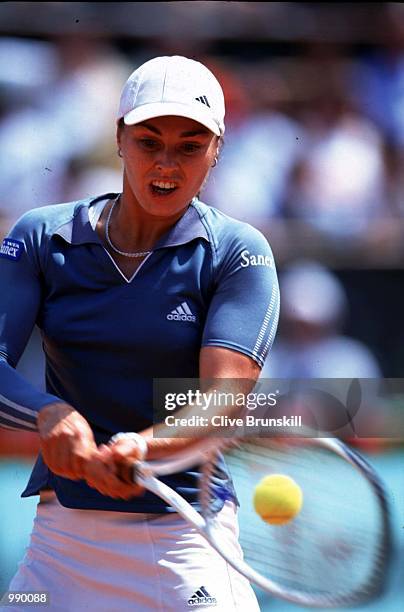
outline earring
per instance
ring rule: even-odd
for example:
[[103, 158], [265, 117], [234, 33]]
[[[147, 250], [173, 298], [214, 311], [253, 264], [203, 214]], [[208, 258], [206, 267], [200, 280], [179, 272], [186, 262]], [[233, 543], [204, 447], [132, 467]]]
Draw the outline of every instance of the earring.
[[120, 149], [121, 148], [118, 148], [117, 153], [120, 158], [122, 158], [122, 153]]
[[214, 159], [214, 161], [211, 167], [214, 168], [217, 164], [218, 160], [217, 155]]

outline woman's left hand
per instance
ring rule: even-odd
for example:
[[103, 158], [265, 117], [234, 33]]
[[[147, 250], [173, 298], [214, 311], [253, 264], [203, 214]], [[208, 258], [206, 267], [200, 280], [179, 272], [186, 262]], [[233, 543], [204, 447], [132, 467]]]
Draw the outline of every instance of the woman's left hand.
[[[100, 445], [98, 448], [98, 453], [86, 467], [85, 479], [88, 485], [96, 489], [104, 495], [114, 498], [124, 499], [127, 500], [144, 492], [143, 488], [133, 483], [129, 476], [132, 472], [131, 467], [134, 461], [140, 457], [139, 447], [132, 440], [120, 440], [110, 445]], [[127, 476], [125, 479], [121, 477], [124, 472]]]

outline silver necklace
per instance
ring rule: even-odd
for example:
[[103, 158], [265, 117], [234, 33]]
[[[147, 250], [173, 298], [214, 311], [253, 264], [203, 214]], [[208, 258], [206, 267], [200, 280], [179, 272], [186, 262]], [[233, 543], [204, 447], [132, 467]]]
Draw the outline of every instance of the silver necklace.
[[114, 201], [109, 211], [106, 222], [105, 229], [105, 234], [106, 240], [110, 248], [115, 252], [123, 256], [131, 258], [143, 257], [148, 255], [153, 251], [137, 252], [125, 252], [118, 249], [112, 242], [109, 233], [109, 227], [112, 214], [114, 208], [120, 196], [118, 196]]

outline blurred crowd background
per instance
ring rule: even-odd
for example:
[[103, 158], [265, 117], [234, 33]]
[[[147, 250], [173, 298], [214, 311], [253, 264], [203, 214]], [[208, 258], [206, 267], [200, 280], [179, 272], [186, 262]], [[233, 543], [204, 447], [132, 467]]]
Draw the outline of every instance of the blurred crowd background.
[[[128, 2], [124, 3], [10, 2], [0, 4], [0, 148], [2, 155], [0, 178], [0, 235], [4, 236], [14, 221], [30, 208], [121, 190], [122, 170], [115, 143], [115, 117], [121, 88], [129, 75], [139, 65], [154, 56], [180, 54], [205, 62], [221, 81], [227, 102], [225, 143], [219, 161], [201, 198], [207, 203], [262, 230], [271, 243], [279, 271], [282, 303], [279, 333], [263, 375], [269, 377], [402, 377], [404, 358], [404, 289], [404, 3], [204, 2]], [[38, 386], [44, 385], [40, 335], [36, 331], [18, 368]], [[29, 434], [0, 433], [0, 451], [8, 460], [25, 452], [29, 463], [38, 441]], [[10, 565], [10, 552], [0, 562]], [[3, 473], [10, 477], [9, 463]]]

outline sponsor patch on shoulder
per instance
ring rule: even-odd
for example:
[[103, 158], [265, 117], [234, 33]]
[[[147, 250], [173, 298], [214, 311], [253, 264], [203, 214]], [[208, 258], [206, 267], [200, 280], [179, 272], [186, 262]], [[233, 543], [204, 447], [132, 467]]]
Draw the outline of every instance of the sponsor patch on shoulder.
[[13, 239], [9, 238], [5, 238], [2, 243], [0, 250], [0, 257], [9, 259], [13, 261], [18, 261], [23, 253], [24, 247], [24, 243], [20, 241]]

